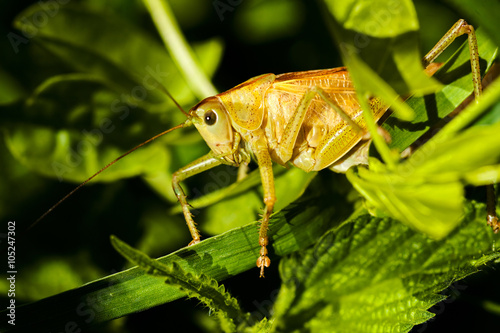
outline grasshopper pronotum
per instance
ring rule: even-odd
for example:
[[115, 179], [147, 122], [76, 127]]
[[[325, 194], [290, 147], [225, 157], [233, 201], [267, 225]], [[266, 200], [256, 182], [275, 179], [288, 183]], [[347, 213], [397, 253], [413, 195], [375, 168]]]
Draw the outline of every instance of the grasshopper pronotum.
[[[192, 125], [196, 127], [212, 151], [173, 173], [173, 189], [181, 205], [192, 239], [190, 245], [200, 242], [200, 235], [190, 212], [186, 196], [180, 185], [184, 179], [222, 164], [237, 166], [248, 164], [253, 157], [259, 166], [264, 193], [265, 206], [259, 233], [260, 254], [256, 264], [260, 270], [260, 277], [264, 277], [264, 268], [270, 265], [267, 248], [269, 220], [276, 200], [272, 167], [272, 161], [282, 165], [291, 164], [306, 171], [315, 171], [328, 168], [341, 173], [354, 165], [367, 163], [367, 156], [370, 139], [362, 109], [356, 97], [353, 84], [346, 69], [340, 68], [289, 73], [278, 75], [266, 74], [255, 77], [227, 91], [205, 99], [186, 112], [187, 121], [152, 138], [113, 161], [76, 188], [37, 220], [41, 219], [66, 198], [117, 161], [148, 142], [175, 129]], [[424, 68], [432, 63], [443, 50], [458, 36], [468, 34], [475, 98], [481, 94], [481, 85], [477, 45], [473, 27], [460, 19], [423, 59]], [[379, 121], [389, 107], [374, 97], [369, 104], [375, 121]], [[490, 216], [489, 221], [496, 231], [499, 226], [495, 216]]]

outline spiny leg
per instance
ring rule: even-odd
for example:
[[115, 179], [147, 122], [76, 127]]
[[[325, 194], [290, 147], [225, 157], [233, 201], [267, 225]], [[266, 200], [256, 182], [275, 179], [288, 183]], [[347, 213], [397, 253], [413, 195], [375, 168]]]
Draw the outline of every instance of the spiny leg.
[[461, 19], [455, 23], [452, 27], [424, 57], [422, 61], [425, 68], [436, 59], [456, 38], [464, 34], [468, 34], [468, 39], [472, 74], [474, 89], [474, 94], [477, 100], [482, 92], [481, 78], [479, 64], [479, 56], [476, 36], [473, 26], [469, 25], [465, 20]]
[[188, 245], [192, 245], [200, 242], [200, 234], [196, 227], [193, 217], [189, 209], [189, 203], [187, 202], [187, 198], [180, 184], [180, 182], [192, 176], [222, 164], [221, 160], [214, 157], [212, 153], [210, 153], [185, 166], [174, 173], [172, 179], [172, 184], [174, 192], [178, 199], [181, 205], [186, 223], [192, 236], [192, 240]]
[[268, 237], [269, 219], [272, 212], [276, 200], [274, 184], [274, 179], [272, 167], [272, 162], [266, 142], [263, 139], [252, 143], [252, 147], [259, 166], [264, 193], [264, 199], [265, 207], [259, 232], [259, 244], [261, 247], [258, 259], [256, 263], [260, 270], [260, 277], [264, 277], [264, 268], [269, 267], [271, 262], [268, 256], [267, 246], [269, 243]]

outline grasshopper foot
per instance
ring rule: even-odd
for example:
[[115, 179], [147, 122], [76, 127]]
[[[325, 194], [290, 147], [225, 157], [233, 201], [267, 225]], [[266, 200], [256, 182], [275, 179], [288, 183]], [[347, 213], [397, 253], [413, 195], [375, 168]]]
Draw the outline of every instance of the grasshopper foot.
[[495, 215], [488, 215], [487, 218], [487, 224], [491, 227], [492, 227], [494, 233], [498, 233], [498, 232], [500, 229], [500, 221], [499, 221], [497, 216]]
[[190, 246], [200, 243], [201, 239], [199, 238], [195, 239], [194, 239], [187, 245]]
[[259, 245], [261, 245], [260, 256], [257, 260], [256, 264], [260, 269], [260, 278], [264, 278], [264, 268], [270, 266], [271, 261], [267, 255], [268, 253], [267, 249], [268, 241], [267, 237], [263, 237], [259, 239]]

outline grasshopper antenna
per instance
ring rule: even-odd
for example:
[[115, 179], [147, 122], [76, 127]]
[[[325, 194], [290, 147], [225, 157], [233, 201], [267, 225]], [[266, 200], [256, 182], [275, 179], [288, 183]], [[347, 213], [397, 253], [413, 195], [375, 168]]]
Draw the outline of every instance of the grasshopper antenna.
[[123, 158], [138, 149], [156, 139], [174, 130], [189, 126], [191, 122], [189, 118], [186, 122], [180, 124], [160, 133], [145, 141], [115, 159], [91, 176], [79, 185], [66, 195], [50, 208], [34, 222], [28, 227], [26, 231], [30, 230], [42, 220], [51, 212], [56, 208], [63, 202], [77, 191], [88, 183], [94, 178]]
[[97, 176], [103, 172], [117, 162], [126, 156], [145, 145], [158, 138], [174, 130], [181, 128], [186, 127], [191, 125], [191, 121], [189, 115], [180, 105], [164, 86], [155, 78], [153, 77], [151, 78], [157, 83], [156, 87], [166, 94], [169, 98], [184, 115], [188, 118], [185, 122], [171, 128], [165, 131], [158, 134], [136, 146], [114, 160], [109, 163], [90, 177], [80, 184], [51, 207], [34, 222], [25, 230], [28, 231], [38, 224], [42, 220], [55, 209], [63, 202], [77, 191], [88, 183]]

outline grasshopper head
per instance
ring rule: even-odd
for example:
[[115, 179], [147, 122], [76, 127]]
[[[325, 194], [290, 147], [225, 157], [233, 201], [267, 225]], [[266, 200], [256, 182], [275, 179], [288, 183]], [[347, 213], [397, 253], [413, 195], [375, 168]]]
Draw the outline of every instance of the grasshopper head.
[[224, 106], [222, 105], [217, 97], [208, 97], [193, 107], [189, 112], [189, 118], [194, 124], [197, 129], [213, 152], [217, 155], [227, 155], [231, 154], [233, 145], [233, 130], [229, 116]]

